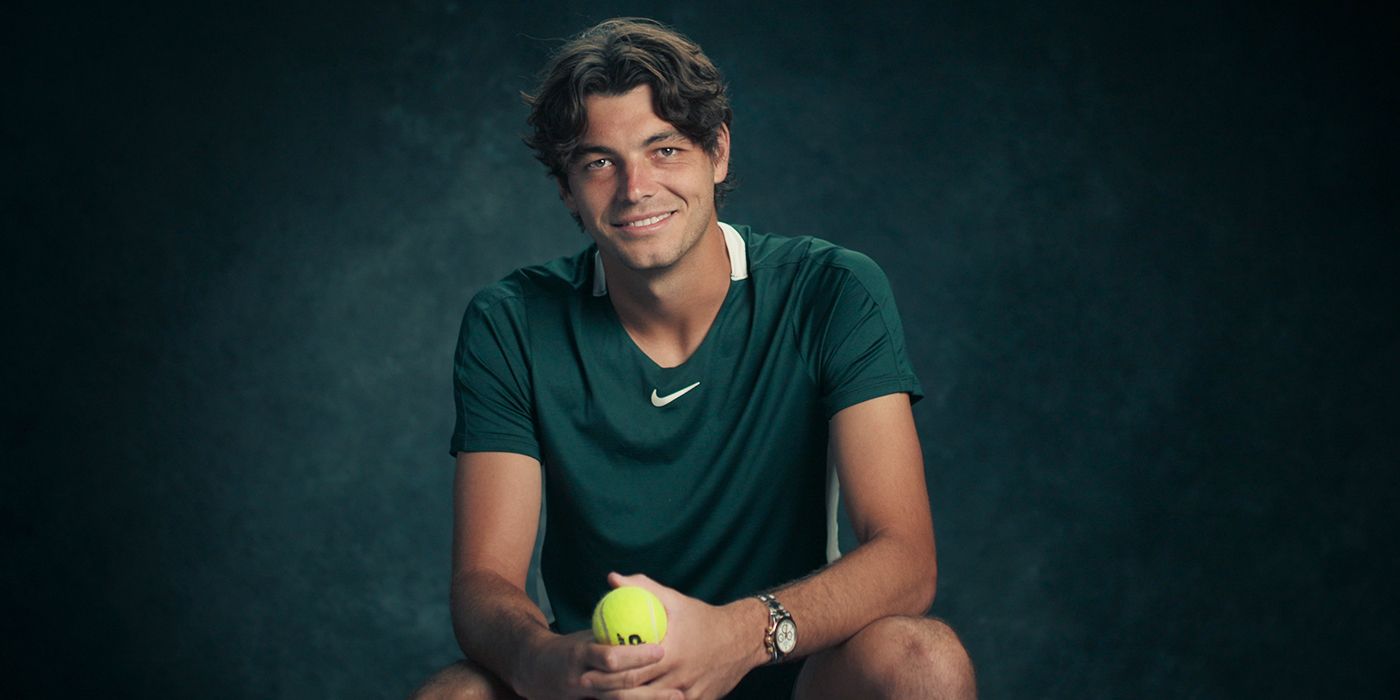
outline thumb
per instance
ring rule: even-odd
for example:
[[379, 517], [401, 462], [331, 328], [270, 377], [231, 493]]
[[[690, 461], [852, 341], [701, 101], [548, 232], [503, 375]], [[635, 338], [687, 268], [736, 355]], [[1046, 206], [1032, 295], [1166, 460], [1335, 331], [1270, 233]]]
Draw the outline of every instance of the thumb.
[[673, 615], [686, 604], [687, 596], [654, 580], [645, 574], [623, 575], [613, 571], [608, 577], [609, 584], [614, 588], [625, 586], [635, 586], [648, 591], [658, 598], [669, 615]]
[[632, 574], [626, 575], [616, 572], [609, 572], [607, 579], [608, 583], [612, 588], [616, 588], [626, 586], [632, 586], [646, 588], [652, 590], [660, 586], [656, 582], [644, 574]]
[[648, 576], [640, 573], [628, 575], [624, 575], [617, 572], [611, 572], [608, 576], [608, 582], [611, 587], [616, 588], [624, 586], [632, 586], [642, 588], [665, 600], [675, 591], [659, 583]]

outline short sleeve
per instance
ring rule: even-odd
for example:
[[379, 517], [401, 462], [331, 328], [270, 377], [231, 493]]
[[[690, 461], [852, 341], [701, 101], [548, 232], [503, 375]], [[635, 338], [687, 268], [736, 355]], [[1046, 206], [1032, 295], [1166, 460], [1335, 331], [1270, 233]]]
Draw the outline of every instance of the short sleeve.
[[454, 358], [453, 388], [456, 416], [450, 451], [499, 451], [523, 454], [540, 459], [540, 448], [536, 435], [529, 366], [527, 325], [522, 301], [519, 297], [501, 291], [500, 287], [490, 287], [476, 295], [464, 314]]
[[820, 336], [816, 345], [817, 374], [823, 410], [828, 419], [846, 407], [890, 393], [909, 393], [912, 404], [923, 397], [922, 389], [907, 356], [901, 322], [886, 275], [868, 256], [841, 248], [822, 273], [820, 286], [829, 306], [820, 324]]

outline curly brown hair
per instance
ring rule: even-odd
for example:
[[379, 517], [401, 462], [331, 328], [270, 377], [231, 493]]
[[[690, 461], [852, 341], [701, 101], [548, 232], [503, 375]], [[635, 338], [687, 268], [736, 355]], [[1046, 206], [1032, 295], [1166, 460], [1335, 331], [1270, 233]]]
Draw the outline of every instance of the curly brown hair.
[[[562, 187], [568, 188], [566, 169], [574, 157], [588, 121], [583, 101], [590, 95], [622, 95], [644, 83], [652, 88], [654, 109], [657, 115], [713, 156], [717, 155], [719, 131], [732, 122], [732, 111], [721, 73], [695, 42], [659, 22], [643, 18], [613, 18], [580, 33], [555, 52], [543, 70], [536, 93], [523, 96], [532, 109], [527, 121], [534, 131], [523, 139]], [[716, 186], [716, 204], [732, 187], [730, 176]]]

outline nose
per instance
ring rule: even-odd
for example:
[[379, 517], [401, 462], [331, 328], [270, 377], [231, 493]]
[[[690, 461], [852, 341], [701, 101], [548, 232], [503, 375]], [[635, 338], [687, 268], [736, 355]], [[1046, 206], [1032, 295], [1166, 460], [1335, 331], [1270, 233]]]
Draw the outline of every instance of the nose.
[[624, 201], [631, 203], [639, 202], [655, 194], [657, 186], [651, 166], [645, 159], [638, 159], [627, 164], [624, 169], [619, 184], [619, 197]]

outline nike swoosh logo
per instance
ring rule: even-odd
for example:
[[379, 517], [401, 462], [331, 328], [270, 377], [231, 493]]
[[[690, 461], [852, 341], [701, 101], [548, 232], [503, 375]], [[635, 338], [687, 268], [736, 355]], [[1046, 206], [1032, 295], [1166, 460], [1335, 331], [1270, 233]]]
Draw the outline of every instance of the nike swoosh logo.
[[652, 405], [659, 408], [667, 405], [687, 393], [696, 388], [701, 383], [697, 381], [693, 384], [689, 386], [663, 397], [659, 396], [654, 388], [651, 396], [651, 401]]

